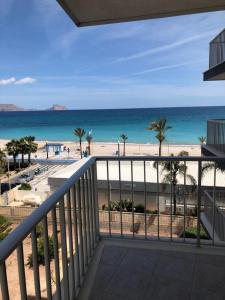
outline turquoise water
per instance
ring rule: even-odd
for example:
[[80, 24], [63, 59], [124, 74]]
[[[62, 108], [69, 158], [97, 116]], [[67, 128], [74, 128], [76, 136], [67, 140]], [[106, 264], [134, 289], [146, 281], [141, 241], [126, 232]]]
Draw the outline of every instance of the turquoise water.
[[37, 140], [76, 140], [72, 130], [77, 127], [83, 127], [87, 131], [92, 130], [93, 136], [95, 141], [99, 141], [116, 142], [121, 133], [125, 133], [129, 136], [128, 142], [149, 143], [156, 143], [155, 134], [146, 130], [149, 122], [156, 120], [161, 117], [167, 118], [169, 124], [172, 128], [167, 135], [167, 139], [169, 143], [180, 144], [198, 144], [198, 136], [206, 135], [206, 120], [214, 118], [225, 118], [225, 107], [191, 107], [183, 108], [154, 108], [132, 109], [96, 110], [89, 110], [49, 111], [13, 112], [0, 112], [0, 138], [5, 139], [18, 138], [27, 135], [34, 135]]

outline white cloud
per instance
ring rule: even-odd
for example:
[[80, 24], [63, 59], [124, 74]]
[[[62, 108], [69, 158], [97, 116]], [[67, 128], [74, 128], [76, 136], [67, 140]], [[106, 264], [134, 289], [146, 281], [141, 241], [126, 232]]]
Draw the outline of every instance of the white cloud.
[[144, 57], [161, 52], [176, 48], [183, 45], [188, 44], [211, 36], [213, 37], [217, 32], [218, 34], [218, 30], [212, 30], [207, 32], [206, 32], [195, 35], [182, 39], [178, 40], [178, 41], [160, 46], [159, 47], [151, 48], [147, 50], [134, 53], [134, 54], [118, 58], [113, 62], [116, 63], [126, 61], [128, 61]]
[[158, 67], [152, 68], [138, 72], [131, 74], [130, 75], [130, 76], [134, 76], [141, 75], [148, 73], [159, 71], [170, 69], [177, 68], [190, 65], [194, 65], [207, 61], [204, 59], [196, 61], [191, 61], [183, 63], [179, 63], [175, 64], [162, 66]]
[[36, 79], [30, 77], [26, 77], [15, 81], [14, 84], [30, 84], [36, 82]]
[[15, 82], [16, 81], [15, 77], [10, 77], [12, 78], [4, 79], [0, 79], [0, 86], [3, 86], [11, 84]]
[[10, 77], [12, 78], [4, 79], [0, 79], [0, 86], [3, 86], [13, 84], [30, 84], [36, 82], [36, 79], [35, 78], [27, 77], [19, 79], [14, 78], [16, 77]]

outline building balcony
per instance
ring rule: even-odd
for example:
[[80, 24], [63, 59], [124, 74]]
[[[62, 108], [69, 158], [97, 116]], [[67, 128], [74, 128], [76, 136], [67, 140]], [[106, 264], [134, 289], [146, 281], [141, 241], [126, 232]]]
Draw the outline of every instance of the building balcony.
[[[225, 155], [225, 120], [221, 119], [214, 119], [212, 120], [208, 120], [207, 123], [207, 141], [206, 145], [202, 145], [202, 154], [208, 156], [217, 156], [224, 157]], [[224, 166], [223, 162], [220, 162], [221, 166]]]
[[210, 50], [209, 59], [209, 70], [207, 70], [204, 74], [204, 79], [205, 81], [210, 80], [225, 80], [225, 30], [224, 30], [214, 38], [210, 43], [210, 47], [209, 52]]
[[[223, 158], [215, 157], [160, 157], [154, 156], [114, 157], [90, 157], [77, 162], [78, 166], [71, 177], [64, 182], [48, 199], [10, 233], [0, 244], [0, 278], [2, 299], [157, 299], [179, 299], [183, 296], [187, 299], [224, 299], [225, 259], [224, 249], [225, 243], [225, 228], [224, 201], [225, 176], [217, 167], [217, 162]], [[177, 165], [182, 166], [175, 185], [170, 179]], [[204, 175], [205, 164], [211, 162], [212, 168]], [[43, 261], [39, 257], [41, 237], [42, 243]], [[165, 175], [162, 162], [170, 166]], [[28, 264], [28, 257], [32, 262], [32, 266]], [[190, 181], [191, 174], [195, 181]]]

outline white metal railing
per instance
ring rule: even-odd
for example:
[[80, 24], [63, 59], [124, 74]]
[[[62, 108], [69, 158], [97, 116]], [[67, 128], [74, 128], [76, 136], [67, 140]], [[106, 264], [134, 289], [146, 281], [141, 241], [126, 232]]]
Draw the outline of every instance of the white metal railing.
[[[27, 290], [27, 283], [29, 279], [26, 276], [25, 268], [26, 262], [24, 258], [24, 241], [30, 234], [31, 238], [34, 284], [33, 290], [35, 299], [41, 299], [40, 274], [38, 260], [37, 237], [36, 226], [41, 223], [43, 227], [45, 278], [46, 295], [47, 299], [53, 299], [53, 294], [59, 299], [74, 299], [77, 295], [81, 284], [86, 272], [98, 240], [98, 216], [96, 206], [97, 201], [96, 192], [96, 181], [95, 158], [91, 158], [86, 161], [74, 175], [68, 180], [38, 208], [28, 217], [0, 243], [0, 278], [2, 297], [4, 300], [16, 298], [9, 293], [16, 287], [11, 282], [9, 287], [8, 280], [7, 266], [6, 262], [8, 257], [16, 250], [20, 291], [20, 295], [21, 299], [27, 299], [28, 295]], [[50, 267], [49, 239], [48, 237], [51, 228], [54, 247], [54, 274], [52, 274]], [[55, 291], [52, 290], [52, 279], [54, 275]], [[60, 236], [58, 236], [58, 227], [59, 225]]]
[[[212, 179], [211, 189], [215, 190], [217, 181], [217, 163], [225, 159], [216, 157], [183, 157], [132, 156], [124, 157], [106, 156], [104, 157], [91, 157], [85, 160], [79, 169], [53, 194], [0, 243], [0, 279], [2, 296], [3, 300], [16, 299], [10, 292], [15, 289], [15, 284], [10, 279], [8, 260], [15, 249], [19, 281], [18, 285], [21, 299], [27, 299], [28, 294], [40, 300], [41, 297], [63, 299], [74, 299], [78, 294], [97, 244], [99, 237], [115, 237], [176, 242], [195, 243], [198, 248], [201, 244], [216, 245], [214, 238], [204, 242], [201, 238], [202, 227], [200, 214], [204, 209], [203, 194], [204, 188], [203, 183], [202, 168], [205, 162], [210, 162], [214, 164], [213, 175], [208, 176]], [[183, 173], [177, 179], [178, 190], [173, 186], [172, 182], [167, 183], [164, 190], [163, 170], [160, 162], [168, 162], [170, 167], [168, 177], [172, 176], [174, 164], [178, 162], [183, 164]], [[43, 279], [40, 281], [40, 270], [37, 247], [37, 225], [41, 223], [43, 227], [44, 251], [44, 270], [45, 284], [43, 290]], [[28, 290], [27, 285], [29, 279], [27, 274], [24, 247], [28, 238], [30, 238], [33, 262], [33, 278], [34, 286], [32, 291]], [[192, 186], [188, 181], [190, 171], [196, 177], [196, 187], [192, 197]], [[125, 211], [123, 207], [123, 199], [129, 195], [131, 205], [129, 211]], [[161, 198], [166, 193], [170, 200], [170, 209], [166, 200], [166, 209], [163, 211]], [[48, 235], [53, 237], [54, 255], [51, 263], [50, 250]], [[189, 227], [196, 228], [196, 235], [193, 240], [186, 234]], [[174, 213], [175, 197], [179, 193], [179, 207], [183, 205], [182, 209]], [[111, 211], [112, 202], [117, 200], [119, 204], [119, 210]], [[193, 204], [188, 201], [193, 201], [196, 208], [196, 213], [189, 209]], [[143, 203], [143, 211], [138, 211], [139, 200]], [[215, 223], [215, 213], [213, 215], [213, 223]], [[102, 206], [102, 200], [104, 204], [104, 210]], [[155, 206], [151, 208], [153, 202]], [[54, 278], [54, 287], [52, 282]]]

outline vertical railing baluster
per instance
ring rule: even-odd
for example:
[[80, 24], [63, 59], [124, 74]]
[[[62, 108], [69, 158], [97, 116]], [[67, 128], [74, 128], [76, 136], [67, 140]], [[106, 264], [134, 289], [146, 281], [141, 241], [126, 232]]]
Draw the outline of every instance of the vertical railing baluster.
[[95, 194], [94, 183], [95, 185], [94, 180], [94, 170], [93, 165], [90, 170], [91, 176], [91, 186], [92, 202], [92, 222], [93, 226], [92, 224], [93, 230], [93, 236], [94, 248], [96, 245], [96, 217], [95, 200]]
[[131, 193], [132, 209], [132, 233], [133, 239], [135, 235], [134, 230], [134, 193], [133, 178], [133, 160], [131, 160]]
[[200, 223], [201, 225], [200, 221], [201, 205], [201, 185], [202, 169], [202, 165], [200, 159], [198, 162], [198, 195], [197, 202], [198, 200], [197, 207], [197, 247], [200, 247]]
[[33, 269], [34, 280], [35, 292], [35, 298], [38, 299], [36, 300], [41, 299], [40, 284], [40, 279], [39, 266], [37, 250], [37, 238], [36, 229], [35, 227], [32, 231], [31, 236], [32, 247], [32, 251]]
[[77, 203], [76, 190], [76, 185], [74, 185], [71, 190], [71, 195], [73, 211], [74, 232], [75, 248], [75, 253], [76, 263], [75, 261], [76, 270], [77, 270], [75, 278], [77, 279], [77, 285], [79, 288], [80, 284], [80, 275], [81, 277], [80, 270], [80, 254], [78, 238], [78, 225], [77, 218], [78, 220], [77, 213]]
[[56, 292], [56, 296], [57, 300], [61, 300], [61, 289], [60, 274], [59, 257], [58, 250], [59, 252], [59, 247], [57, 231], [57, 222], [56, 209], [55, 207], [51, 210], [52, 224], [53, 239], [54, 255], [55, 274]]
[[184, 191], [183, 195], [184, 205], [184, 218], [183, 233], [183, 242], [187, 241], [186, 240], [186, 232], [185, 234], [186, 228], [186, 171], [187, 167], [186, 165], [186, 161], [184, 161]]
[[87, 170], [85, 174], [86, 178], [86, 186], [85, 184], [86, 192], [86, 208], [87, 214], [86, 212], [87, 224], [87, 231], [88, 247], [88, 263], [89, 261], [89, 260], [91, 256], [91, 242], [90, 225], [90, 214], [89, 216], [90, 204], [89, 202], [90, 198], [89, 191], [89, 187], [88, 180], [89, 182], [88, 174]]
[[110, 199], [111, 201], [110, 196], [110, 189], [109, 174], [109, 167], [108, 160], [106, 161], [107, 173], [107, 187], [108, 203], [108, 216], [109, 220], [108, 224], [109, 230], [109, 235], [111, 238], [111, 206]]
[[18, 270], [19, 279], [20, 291], [21, 299], [26, 300], [27, 298], [26, 280], [25, 274], [24, 261], [23, 245], [21, 242], [17, 247], [17, 252]]
[[175, 212], [175, 203], [173, 203], [173, 197], [176, 197], [175, 192], [176, 194], [176, 192], [173, 187], [172, 168], [172, 162], [170, 162], [170, 240], [172, 243], [172, 233], [173, 217], [173, 208]]
[[81, 269], [81, 274], [83, 277], [85, 272], [84, 265], [84, 254], [83, 237], [83, 232], [82, 228], [83, 224], [82, 222], [81, 205], [81, 180], [79, 179], [77, 187], [77, 195], [78, 207], [78, 211], [79, 229], [79, 235], [80, 247], [80, 251]]
[[159, 217], [160, 219], [159, 206], [159, 163], [158, 160], [156, 164], [157, 172], [157, 236], [159, 241], [160, 231], [160, 221]]
[[8, 286], [7, 273], [6, 268], [5, 261], [4, 261], [0, 263], [0, 288], [2, 296], [2, 299], [5, 300], [9, 300], [9, 293]]
[[88, 170], [88, 181], [89, 197], [89, 210], [90, 226], [91, 243], [91, 255], [93, 255], [94, 247], [94, 237], [93, 220], [93, 200], [92, 185], [92, 181], [90, 167]]
[[69, 268], [70, 272], [69, 273], [71, 276], [71, 298], [74, 299], [76, 295], [75, 286], [75, 279], [74, 266], [75, 268], [74, 262], [73, 243], [72, 227], [71, 210], [71, 206], [70, 189], [66, 196], [67, 202], [67, 211], [68, 229], [69, 247], [70, 258], [69, 259]]
[[98, 190], [97, 173], [97, 163], [96, 161], [93, 165], [93, 176], [94, 196], [94, 203], [96, 226], [96, 241], [100, 238], [100, 234], [99, 219], [99, 215], [98, 198]]
[[146, 162], [144, 159], [144, 205], [145, 209], [144, 207], [145, 213], [145, 239], [147, 239], [147, 215], [146, 211], [147, 207], [147, 202], [146, 187]]
[[122, 201], [121, 186], [121, 161], [119, 156], [118, 160], [119, 176], [119, 195], [120, 211], [120, 236], [123, 237], [123, 221], [122, 214], [123, 216], [122, 211]]
[[87, 238], [87, 234], [86, 217], [86, 203], [85, 186], [85, 181], [84, 174], [81, 178], [82, 186], [82, 207], [83, 226], [84, 244], [84, 253], [85, 271], [88, 264], [88, 253]]
[[212, 245], [216, 244], [215, 243], [215, 207], [216, 203], [215, 198], [216, 180], [216, 163], [214, 163], [214, 177], [213, 192], [213, 219], [212, 226], [213, 224], [212, 229]]
[[47, 298], [51, 300], [52, 298], [52, 294], [51, 279], [50, 262], [50, 257], [49, 244], [48, 229], [47, 216], [45, 216], [42, 221], [43, 229], [44, 247], [44, 252], [45, 270], [46, 282]]
[[63, 299], [68, 300], [69, 300], [69, 279], [68, 272], [67, 253], [67, 243], [66, 238], [67, 240], [66, 228], [65, 211], [64, 202], [64, 198], [62, 198], [59, 202], [59, 212], [60, 226], [61, 238], [62, 258], [63, 278], [63, 287], [64, 295]]

